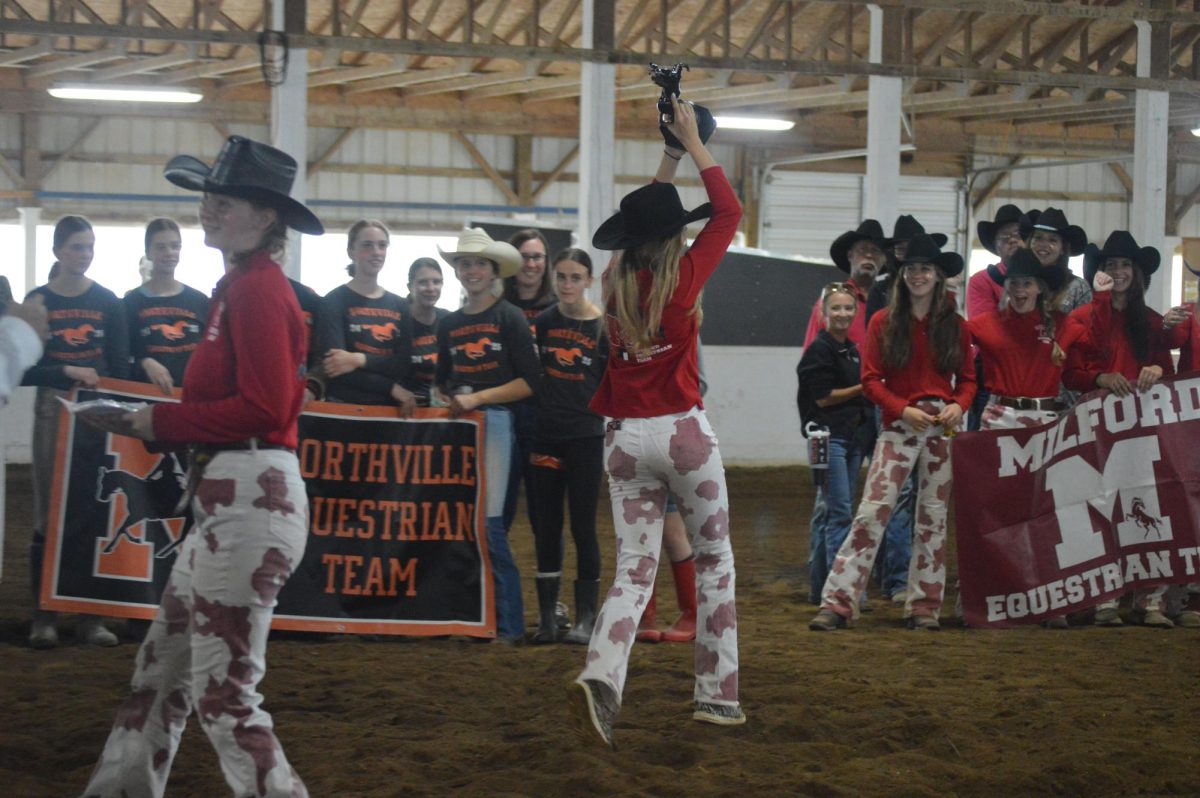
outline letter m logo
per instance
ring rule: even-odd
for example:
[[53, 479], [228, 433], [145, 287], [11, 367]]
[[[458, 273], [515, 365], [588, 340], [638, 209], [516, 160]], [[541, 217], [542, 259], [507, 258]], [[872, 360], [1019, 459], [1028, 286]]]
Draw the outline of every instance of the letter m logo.
[[1046, 487], [1053, 495], [1061, 539], [1055, 548], [1060, 568], [1069, 568], [1105, 555], [1104, 539], [1100, 531], [1094, 528], [1088, 507], [1114, 522], [1121, 548], [1153, 540], [1172, 540], [1171, 519], [1162, 517], [1153, 465], [1162, 458], [1156, 435], [1118, 441], [1111, 449], [1100, 473], [1079, 456], [1065, 458], [1046, 469]]

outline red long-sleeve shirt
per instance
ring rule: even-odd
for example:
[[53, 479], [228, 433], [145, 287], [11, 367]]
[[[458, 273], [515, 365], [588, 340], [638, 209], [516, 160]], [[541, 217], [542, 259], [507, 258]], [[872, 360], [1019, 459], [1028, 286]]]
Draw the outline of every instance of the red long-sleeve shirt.
[[971, 354], [970, 334], [965, 321], [960, 320], [960, 343], [963, 355], [958, 373], [952, 375], [942, 374], [936, 370], [928, 340], [929, 316], [913, 322], [910, 358], [905, 368], [895, 371], [888, 370], [883, 363], [883, 340], [890, 311], [882, 310], [873, 315], [868, 326], [867, 344], [862, 353], [862, 380], [864, 393], [870, 401], [880, 407], [885, 425], [899, 419], [904, 409], [922, 398], [933, 397], [949, 402], [955, 402], [966, 412], [977, 390]]
[[1200, 370], [1200, 326], [1194, 316], [1196, 303], [1185, 303], [1186, 307], [1192, 310], [1193, 316], [1165, 333], [1166, 339], [1166, 346], [1171, 349], [1180, 348], [1180, 355], [1177, 372], [1181, 374]]
[[1099, 292], [1094, 294], [1092, 302], [1076, 309], [1070, 315], [1069, 324], [1078, 324], [1085, 328], [1078, 345], [1069, 350], [1063, 373], [1063, 384], [1073, 391], [1088, 391], [1097, 388], [1096, 379], [1103, 373], [1120, 373], [1129, 380], [1136, 380], [1143, 366], [1156, 365], [1161, 366], [1164, 376], [1174, 375], [1174, 369], [1167, 340], [1162, 331], [1162, 316], [1151, 309], [1146, 309], [1149, 332], [1149, 351], [1146, 359], [1140, 363], [1136, 358], [1126, 332], [1125, 312], [1112, 307], [1111, 292]]
[[[713, 166], [700, 172], [713, 208], [710, 219], [680, 261], [677, 287], [663, 310], [659, 335], [655, 335], [650, 352], [637, 352], [626, 347], [612, 306], [607, 309], [606, 321], [610, 345], [608, 366], [590, 406], [593, 412], [615, 418], [648, 418], [687, 411], [702, 404], [699, 388], [699, 370], [697, 360], [697, 323], [691, 311], [700, 292], [721, 261], [736, 231], [741, 215], [741, 207], [721, 167]], [[653, 278], [649, 269], [638, 272], [639, 289], [644, 303]]]
[[256, 438], [265, 443], [297, 448], [297, 420], [303, 400], [302, 368], [305, 360], [306, 325], [296, 298], [280, 266], [262, 251], [221, 278], [211, 303], [204, 335], [188, 365], [183, 382], [183, 401], [177, 404], [162, 404], [154, 406], [154, 436], [165, 442], [228, 443]]
[[[1018, 315], [1010, 308], [973, 317], [967, 323], [973, 342], [983, 356], [985, 386], [990, 394], [1011, 397], [1053, 397], [1059, 395], [1062, 367], [1053, 363], [1051, 355], [1054, 341], [1043, 335], [1042, 315], [1036, 311]], [[1053, 312], [1056, 337], [1061, 347], [1070, 335], [1064, 314]]]
[[[847, 332], [847, 338], [861, 348], [865, 344], [867, 330], [866, 313], [867, 292], [854, 282], [849, 281], [857, 301], [857, 312]], [[822, 297], [819, 295], [813, 306], [804, 339], [803, 347], [807, 349], [820, 331], [826, 329], [822, 304]]]
[[[967, 319], [973, 319], [986, 313], [993, 312], [998, 309], [1004, 286], [995, 282], [987, 269], [970, 276], [967, 284], [966, 303]], [[996, 265], [1001, 275], [1005, 275], [1008, 267], [1001, 261]]]

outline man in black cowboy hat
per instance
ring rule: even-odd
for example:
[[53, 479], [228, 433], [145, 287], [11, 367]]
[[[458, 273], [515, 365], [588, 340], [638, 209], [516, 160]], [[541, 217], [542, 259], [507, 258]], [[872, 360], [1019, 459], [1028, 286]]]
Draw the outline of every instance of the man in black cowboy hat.
[[[865, 306], [868, 292], [881, 268], [885, 265], [887, 258], [884, 249], [892, 243], [884, 238], [882, 226], [877, 220], [867, 219], [862, 222], [857, 229], [843, 233], [830, 245], [830, 257], [838, 268], [849, 275], [850, 279], [847, 283], [856, 299], [859, 310], [848, 332], [848, 339], [860, 346], [866, 342]], [[821, 298], [819, 296], [813, 306], [804, 341], [804, 348], [808, 347], [825, 325]]]
[[[918, 236], [927, 234], [923, 225], [911, 215], [903, 214], [896, 219], [891, 240], [891, 249], [885, 248], [890, 257], [889, 262], [869, 292], [863, 323], [867, 324], [874, 313], [886, 307], [890, 299], [891, 289], [900, 263], [904, 260], [909, 242]], [[934, 233], [929, 235], [938, 247], [943, 247], [947, 242], [947, 236], [940, 233]]]

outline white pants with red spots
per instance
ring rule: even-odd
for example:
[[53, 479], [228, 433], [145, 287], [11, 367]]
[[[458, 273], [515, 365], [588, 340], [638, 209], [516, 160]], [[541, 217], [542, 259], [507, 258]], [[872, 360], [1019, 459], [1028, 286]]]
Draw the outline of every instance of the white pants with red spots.
[[1018, 409], [996, 403], [997, 397], [992, 396], [981, 417], [980, 430], [1017, 429], [1038, 426], [1056, 421], [1060, 414], [1053, 410]]
[[623, 691], [629, 656], [639, 623], [654, 584], [662, 538], [664, 510], [669, 490], [675, 496], [695, 554], [697, 599], [697, 632], [695, 646], [695, 700], [706, 703], [738, 705], [738, 661], [734, 561], [729, 539], [728, 493], [716, 438], [702, 410], [694, 408], [688, 412], [651, 418], [609, 420], [604, 457], [609, 478], [617, 547], [615, 579], [596, 622], [581, 677], [606, 683], [619, 699]]
[[[918, 491], [912, 555], [909, 567], [905, 616], [939, 616], [945, 588], [946, 515], [951, 483], [950, 440], [940, 425], [932, 425], [923, 432], [917, 432], [898, 419], [883, 429], [877, 440], [861, 502], [851, 528], [831, 568], [822, 593], [822, 606], [848, 618], [855, 613], [858, 597], [866, 586], [887, 523], [900, 491], [915, 466], [918, 470]], [[923, 402], [920, 408], [931, 414], [940, 412], [943, 403]]]
[[119, 713], [84, 796], [162, 796], [187, 718], [194, 710], [218, 755], [222, 771], [235, 796], [307, 796], [306, 788], [285, 757], [256, 687], [264, 675], [267, 638], [277, 594], [301, 560], [307, 539], [307, 496], [294, 453], [282, 450], [219, 452], [208, 465], [193, 502], [195, 524], [180, 550], [153, 623], [137, 655], [131, 693]]

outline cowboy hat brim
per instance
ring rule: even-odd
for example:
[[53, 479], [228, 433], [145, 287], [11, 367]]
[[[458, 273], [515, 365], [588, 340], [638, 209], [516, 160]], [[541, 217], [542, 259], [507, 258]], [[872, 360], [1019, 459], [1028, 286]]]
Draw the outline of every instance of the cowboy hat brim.
[[481, 250], [447, 252], [437, 247], [439, 254], [451, 267], [455, 267], [455, 259], [462, 257], [484, 258], [497, 264], [498, 277], [505, 278], [513, 276], [521, 269], [522, 259], [519, 250], [504, 242], [493, 241]]
[[173, 184], [187, 190], [225, 195], [244, 199], [273, 208], [279, 212], [281, 220], [289, 227], [308, 235], [322, 235], [325, 228], [316, 215], [303, 204], [287, 195], [258, 186], [216, 183], [210, 179], [211, 167], [193, 156], [181, 155], [172, 158], [164, 169], [164, 177]]
[[602, 223], [593, 236], [592, 243], [595, 248], [608, 251], [622, 250], [667, 237], [676, 233], [696, 221], [710, 217], [712, 213], [712, 203], [706, 203], [684, 214], [673, 227], [637, 232], [627, 230], [623, 215], [619, 212], [610, 217]]
[[957, 276], [963, 271], [964, 263], [963, 258], [956, 252], [941, 252], [931, 258], [922, 258], [904, 261], [904, 263], [930, 263], [939, 269], [945, 279], [949, 279]]
[[830, 257], [838, 268], [847, 274], [851, 273], [851, 265], [848, 258], [849, 251], [860, 241], [872, 241], [882, 249], [887, 249], [895, 243], [890, 239], [879, 238], [854, 230], [842, 234], [830, 245]]
[[[1088, 285], [1092, 286], [1096, 273], [1102, 268], [1104, 261], [1111, 257], [1129, 257], [1130, 253], [1120, 255], [1113, 253], [1106, 254], [1094, 244], [1088, 244], [1085, 249], [1083, 263], [1084, 278]], [[1135, 262], [1142, 273], [1144, 289], [1149, 287], [1152, 275], [1158, 270], [1161, 264], [1161, 255], [1155, 247], [1140, 247], [1136, 256], [1129, 259]]]

